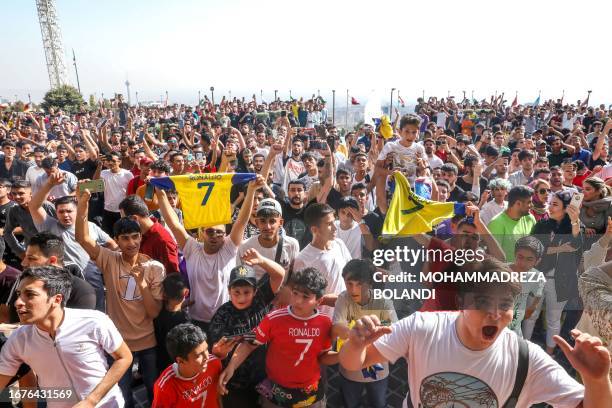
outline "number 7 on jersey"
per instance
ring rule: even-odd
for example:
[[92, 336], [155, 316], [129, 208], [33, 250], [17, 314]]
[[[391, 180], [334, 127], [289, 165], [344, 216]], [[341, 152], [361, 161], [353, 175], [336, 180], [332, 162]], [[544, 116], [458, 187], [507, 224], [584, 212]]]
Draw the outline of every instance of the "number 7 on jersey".
[[213, 188], [215, 184], [214, 182], [202, 182], [197, 184], [198, 189], [200, 189], [207, 186], [207, 190], [202, 201], [202, 206], [205, 206], [212, 192]]
[[313, 339], [295, 339], [295, 342], [299, 344], [305, 344], [304, 350], [301, 353], [298, 359], [294, 364], [294, 367], [298, 366], [303, 359], [306, 353], [307, 353], [313, 342]]

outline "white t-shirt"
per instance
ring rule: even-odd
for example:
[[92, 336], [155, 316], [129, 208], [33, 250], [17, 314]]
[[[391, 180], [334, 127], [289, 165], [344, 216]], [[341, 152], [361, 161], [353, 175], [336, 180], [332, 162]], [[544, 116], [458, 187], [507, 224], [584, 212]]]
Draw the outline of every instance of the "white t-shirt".
[[441, 111], [436, 114], [436, 126], [438, 127], [445, 128], [447, 116], [447, 113], [443, 111]]
[[[105, 354], [117, 351], [124, 341], [111, 319], [106, 314], [93, 310], [75, 309], [65, 308], [65, 317], [57, 331], [55, 341], [46, 333], [34, 325], [24, 325], [13, 332], [4, 346], [0, 355], [0, 374], [11, 377], [16, 373], [22, 363], [28, 364], [37, 375], [40, 387], [45, 388], [73, 388], [81, 400], [87, 397], [107, 373], [109, 367]], [[124, 400], [117, 383], [111, 389], [96, 407], [114, 407], [123, 406]], [[51, 401], [47, 403], [49, 408], [72, 407], [76, 402]]]
[[25, 179], [29, 182], [31, 186], [34, 186], [38, 177], [43, 174], [45, 174], [45, 172], [43, 168], [35, 165], [28, 168], [25, 175]]
[[428, 161], [431, 168], [431, 169], [435, 169], [440, 167], [443, 166], [444, 162], [436, 155], [432, 153], [432, 155], [431, 156], [427, 156]]
[[362, 235], [361, 230], [358, 223], [353, 220], [352, 225], [348, 230], [343, 230], [340, 225], [340, 221], [337, 220], [334, 222], [336, 226], [338, 238], [340, 238], [344, 242], [352, 257], [356, 259], [361, 259], [362, 253]]
[[411, 185], [414, 185], [416, 174], [416, 161], [419, 155], [426, 160], [426, 156], [424, 148], [422, 145], [414, 142], [410, 147], [406, 147], [400, 144], [400, 140], [395, 142], [390, 142], [385, 144], [377, 160], [385, 160], [389, 153], [393, 153], [393, 166], [394, 170], [400, 170], [408, 179]]
[[[314, 267], [324, 276], [327, 281], [327, 286], [325, 290], [325, 294], [339, 294], [346, 289], [344, 281], [342, 277], [342, 270], [347, 262], [352, 259], [351, 254], [342, 240], [336, 238], [331, 244], [330, 250], [321, 250], [309, 244], [298, 254], [295, 260], [293, 270], [298, 271], [310, 267]], [[333, 316], [333, 308], [326, 306], [322, 306], [320, 311], [329, 316]]]
[[[518, 359], [518, 345], [515, 333], [506, 328], [500, 334], [494, 344], [485, 350], [479, 351], [468, 350], [457, 337], [455, 323], [460, 312], [418, 312], [392, 325], [393, 332], [378, 339], [373, 345], [386, 359], [393, 363], [402, 356], [407, 359], [410, 396], [413, 407], [427, 406], [479, 406], [502, 407], [509, 397], [514, 385]], [[526, 380], [516, 407], [528, 407], [536, 403], [545, 402], [559, 408], [575, 408], [583, 400], [584, 388], [567, 374], [565, 370], [539, 347], [529, 342], [529, 366]], [[403, 407], [408, 406], [405, 399]]]
[[508, 202], [504, 200], [503, 205], [497, 204], [494, 199], [485, 203], [482, 208], [480, 212], [480, 217], [484, 225], [486, 225], [497, 215], [502, 212], [506, 210]]
[[[241, 258], [248, 249], [254, 248], [263, 256], [275, 262], [277, 244], [270, 248], [263, 247], [259, 242], [257, 234], [242, 243], [238, 249], [238, 252], [236, 258], [236, 264], [238, 265], [243, 263]], [[299, 242], [294, 238], [284, 235], [283, 238], [283, 245], [279, 263], [285, 269], [286, 275], [289, 269], [299, 252]], [[258, 280], [267, 273], [259, 264], [252, 267], [254, 269]]]
[[126, 196], [127, 187], [129, 182], [133, 177], [133, 174], [129, 171], [121, 168], [118, 173], [114, 173], [107, 169], [101, 171], [100, 178], [104, 180], [105, 187], [104, 196], [104, 210], [111, 212], [119, 212], [119, 204]]
[[190, 299], [195, 302], [189, 309], [191, 317], [197, 321], [210, 322], [214, 314], [221, 305], [229, 300], [228, 286], [231, 269], [236, 265], [237, 248], [229, 236], [227, 236], [220, 250], [214, 254], [208, 254], [203, 250], [203, 245], [190, 236], [183, 249], [190, 288]]

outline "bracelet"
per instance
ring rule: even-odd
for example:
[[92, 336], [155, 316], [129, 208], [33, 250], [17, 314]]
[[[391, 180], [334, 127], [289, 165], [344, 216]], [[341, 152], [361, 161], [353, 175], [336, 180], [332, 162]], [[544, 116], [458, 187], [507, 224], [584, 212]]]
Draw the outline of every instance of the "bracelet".
[[573, 226], [576, 225], [579, 225], [579, 221], [575, 221], [577, 222], [571, 222], [572, 227]]

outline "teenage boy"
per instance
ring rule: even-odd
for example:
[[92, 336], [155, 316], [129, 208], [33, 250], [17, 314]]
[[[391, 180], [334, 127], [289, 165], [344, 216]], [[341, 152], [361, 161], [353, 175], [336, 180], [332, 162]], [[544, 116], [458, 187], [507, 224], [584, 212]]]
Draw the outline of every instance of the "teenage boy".
[[[243, 265], [237, 266], [231, 271], [229, 287], [230, 301], [221, 306], [214, 315], [209, 330], [211, 344], [216, 344], [211, 351], [228, 364], [233, 356], [231, 352], [237, 342], [249, 338], [253, 339], [253, 332], [271, 308], [271, 303], [280, 289], [286, 272], [280, 265], [258, 253], [255, 249], [248, 249], [241, 259]], [[230, 392], [223, 397], [223, 404], [225, 408], [237, 408], [258, 407], [257, 401], [259, 395], [255, 388], [265, 377], [265, 348], [258, 348], [252, 352], [236, 371], [226, 387]], [[267, 273], [260, 280], [256, 279], [255, 265], [260, 267]]]
[[[350, 329], [360, 317], [375, 314], [383, 324], [392, 324], [398, 320], [392, 303], [388, 301], [374, 299], [372, 293], [373, 277], [376, 272], [376, 268], [370, 260], [353, 259], [346, 264], [343, 270], [343, 277], [347, 290], [339, 295], [335, 305], [333, 320], [332, 336], [346, 341], [349, 337]], [[340, 366], [342, 396], [346, 408], [355, 408], [361, 405], [363, 390], [366, 390], [369, 406], [376, 408], [383, 408], [387, 406], [386, 394], [388, 382], [389, 369], [388, 362], [363, 369], [349, 372]]]
[[[149, 400], [153, 399], [153, 387], [157, 373], [156, 342], [153, 321], [160, 312], [162, 299], [161, 286], [165, 273], [163, 265], [139, 251], [142, 237], [138, 223], [128, 218], [121, 218], [113, 225], [113, 234], [120, 251], [113, 251], [100, 245], [90, 237], [87, 225], [88, 204], [91, 195], [88, 189], [80, 193], [78, 188], [79, 194], [75, 230], [76, 240], [86, 251], [102, 272], [107, 290], [106, 302], [108, 314], [116, 324], [131, 350], [138, 358]], [[131, 366], [119, 383], [128, 407], [134, 406], [131, 387], [132, 379]]]
[[[38, 386], [47, 389], [72, 389], [76, 398], [71, 401], [62, 400], [48, 401], [48, 407], [123, 407], [123, 398], [116, 384], [132, 363], [132, 356], [127, 345], [109, 317], [98, 311], [72, 309], [64, 307], [71, 291], [71, 279], [68, 272], [60, 270], [53, 266], [27, 268], [22, 274], [17, 293], [18, 297], [15, 304], [22, 326], [10, 336], [0, 355], [0, 389], [4, 388], [17, 371], [22, 363], [27, 363], [38, 376]], [[110, 366], [107, 361], [106, 354], [112, 355]]]
[[189, 294], [189, 290], [185, 278], [179, 273], [174, 273], [166, 276], [162, 283], [164, 304], [162, 309], [158, 316], [154, 319], [154, 327], [155, 331], [158, 368], [160, 371], [172, 363], [166, 347], [166, 336], [172, 329], [180, 324], [189, 322], [189, 317], [184, 307], [185, 301]]
[[355, 370], [386, 361], [394, 362], [404, 356], [408, 362], [409, 394], [404, 402], [404, 407], [432, 406], [438, 404], [505, 406], [508, 402], [517, 407], [526, 407], [543, 402], [560, 407], [600, 407], [612, 405], [612, 384], [609, 378], [610, 354], [599, 339], [576, 330], [572, 333], [577, 343], [573, 347], [557, 336], [555, 340], [581, 376], [585, 386], [578, 383], [557, 363], [539, 347], [523, 340], [505, 327], [512, 321], [514, 300], [521, 290], [518, 283], [493, 281], [510, 270], [498, 261], [490, 259], [478, 265], [470, 265], [469, 271], [487, 273], [491, 276], [490, 283], [461, 283], [459, 293], [460, 311], [452, 312], [415, 313], [389, 327], [383, 326], [377, 316], [366, 316], [357, 321], [350, 333], [350, 339], [340, 350], [340, 363], [345, 369]]
[[164, 370], [155, 383], [155, 390], [152, 408], [190, 408], [194, 407], [217, 408], [221, 406], [217, 392], [217, 386], [220, 373], [222, 369], [221, 361], [213, 355], [209, 354], [206, 334], [198, 327], [188, 322], [177, 326], [168, 333], [166, 343], [169, 354], [175, 362]]
[[346, 289], [342, 277], [342, 269], [346, 263], [352, 259], [350, 252], [342, 240], [337, 237], [337, 230], [334, 210], [329, 205], [317, 203], [309, 206], [305, 213], [305, 221], [313, 236], [312, 242], [299, 253], [294, 262], [294, 270], [299, 270], [309, 267], [317, 268], [328, 284], [325, 290], [325, 300], [321, 311], [331, 317], [333, 313], [332, 307], [338, 294]]
[[[271, 198], [265, 198], [260, 201], [257, 207], [255, 222], [260, 233], [246, 240], [240, 246], [237, 254], [236, 263], [241, 264], [240, 260], [247, 251], [252, 248], [256, 250], [263, 256], [279, 264], [288, 272], [296, 257], [299, 252], [299, 244], [296, 239], [280, 233], [283, 225], [282, 209], [279, 202]], [[254, 269], [258, 280], [267, 272], [259, 265], [254, 265]]]
[[117, 152], [111, 152], [105, 158], [105, 164], [108, 168], [100, 172], [100, 177], [104, 182], [105, 189], [104, 194], [103, 229], [108, 233], [112, 232], [114, 223], [121, 218], [119, 210], [119, 204], [126, 195], [127, 187], [134, 175], [129, 171], [121, 168], [121, 154]]
[[315, 408], [325, 407], [324, 387], [320, 383], [320, 364], [329, 365], [337, 363], [337, 354], [331, 351], [331, 319], [318, 311], [327, 283], [324, 277], [314, 268], [307, 268], [293, 274], [290, 280], [291, 294], [290, 306], [270, 312], [255, 329], [255, 342], [243, 342], [237, 347], [231, 360], [219, 379], [219, 390], [222, 395], [228, 394], [227, 385], [237, 369], [256, 348], [264, 344], [268, 345], [265, 363], [267, 378], [258, 388], [263, 397], [261, 401], [264, 408], [307, 406]]
[[[515, 331], [518, 335], [522, 337], [521, 322], [525, 319], [529, 319], [538, 306], [542, 298], [545, 284], [545, 281], [521, 281], [521, 292], [515, 303], [514, 310], [514, 317], [508, 328]], [[535, 267], [540, 261], [544, 253], [544, 247], [540, 240], [533, 236], [527, 236], [519, 239], [515, 245], [515, 261], [508, 266], [513, 272], [526, 272], [539, 273]]]

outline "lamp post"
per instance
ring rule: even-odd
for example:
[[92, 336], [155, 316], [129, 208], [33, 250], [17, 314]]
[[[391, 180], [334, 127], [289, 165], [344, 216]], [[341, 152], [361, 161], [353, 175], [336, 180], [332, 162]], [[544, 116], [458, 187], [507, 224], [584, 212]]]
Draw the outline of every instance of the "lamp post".
[[292, 92], [290, 89], [289, 92], [290, 100], [293, 99], [292, 96]]
[[211, 100], [214, 107], [214, 87], [212, 86], [210, 87], [211, 95]]
[[278, 101], [277, 100], [277, 96], [278, 90], [274, 90], [274, 102]]
[[332, 124], [336, 125], [335, 124], [335, 90], [332, 90]]
[[392, 116], [393, 98], [393, 94], [396, 88], [392, 88], [391, 91], [390, 99], [389, 112], [389, 120], [391, 121]]
[[346, 108], [345, 127], [345, 131], [348, 130], [348, 125], [349, 107], [349, 91], [347, 88], [346, 95]]

